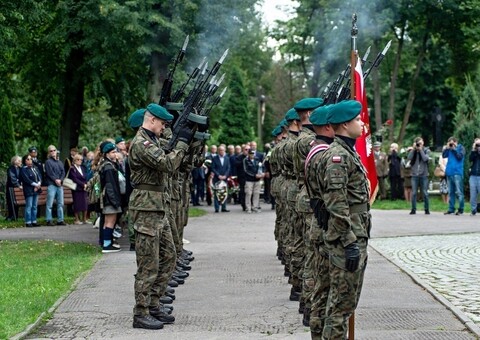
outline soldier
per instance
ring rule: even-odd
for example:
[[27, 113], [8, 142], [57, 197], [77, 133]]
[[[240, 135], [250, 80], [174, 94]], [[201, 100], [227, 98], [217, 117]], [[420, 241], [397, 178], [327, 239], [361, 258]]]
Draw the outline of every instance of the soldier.
[[306, 242], [305, 238], [306, 234], [305, 230], [306, 226], [306, 214], [311, 213], [310, 207], [304, 203], [307, 196], [306, 190], [302, 192], [305, 180], [304, 167], [305, 160], [310, 149], [312, 141], [316, 138], [309, 117], [313, 110], [323, 104], [323, 100], [319, 98], [304, 98], [297, 102], [294, 107], [300, 118], [302, 127], [300, 131], [298, 139], [294, 142], [293, 153], [293, 170], [296, 181], [295, 185], [290, 188], [289, 195], [294, 198], [295, 203], [294, 208], [298, 217], [297, 223], [293, 225], [293, 240], [292, 263], [294, 268], [294, 272], [298, 272], [298, 276], [302, 283], [302, 294], [300, 301], [299, 312], [303, 314], [306, 302], [308, 300], [307, 312], [304, 315], [304, 324], [308, 327], [309, 310], [310, 306], [309, 299], [309, 289], [305, 287], [303, 277], [305, 262], [305, 246]]
[[318, 168], [322, 154], [334, 140], [334, 132], [332, 126], [327, 123], [327, 116], [331, 106], [323, 106], [314, 110], [310, 118], [316, 134], [315, 140], [305, 162], [305, 186], [309, 199], [309, 206], [313, 208], [312, 213], [307, 216], [307, 230], [306, 257], [304, 273], [304, 288], [310, 292], [310, 300], [306, 300], [306, 304], [304, 314], [304, 321], [308, 314], [308, 304], [310, 301], [310, 319], [308, 320], [312, 335], [312, 339], [320, 339], [322, 332], [329, 286], [329, 260], [323, 237], [323, 228], [326, 227], [326, 221], [321, 219], [325, 217], [325, 207], [324, 203], [321, 199], [320, 187], [317, 180]]
[[357, 138], [361, 136], [364, 125], [360, 118], [361, 104], [354, 100], [347, 100], [334, 105], [329, 108], [327, 120], [332, 126], [335, 132], [335, 138], [329, 149], [324, 151], [317, 166], [318, 171], [317, 180], [320, 188], [321, 196], [328, 214], [328, 225], [324, 235], [325, 245], [329, 255], [329, 288], [325, 321], [322, 334], [322, 339], [347, 339], [347, 321], [357, 307], [362, 287], [367, 258], [367, 246], [371, 223], [369, 203], [370, 191], [365, 169], [354, 147]]
[[388, 158], [385, 152], [381, 151], [381, 143], [377, 141], [373, 145], [374, 156], [378, 182], [380, 198], [384, 201], [387, 197], [386, 184], [386, 177], [388, 176], [389, 170]]
[[[145, 109], [142, 108], [135, 111], [131, 114], [128, 120], [128, 124], [136, 133], [141, 126], [142, 126], [144, 117]], [[135, 233], [132, 219], [131, 218], [130, 213], [127, 208], [126, 220], [127, 221], [129, 241], [130, 243], [130, 251], [135, 251]], [[125, 166], [126, 188], [126, 197], [128, 203], [133, 188], [131, 184], [131, 173], [130, 168], [128, 164], [128, 157]]]
[[167, 122], [173, 118], [164, 107], [151, 103], [144, 114], [143, 123], [132, 142], [129, 154], [129, 163], [131, 171], [131, 178], [134, 188], [130, 198], [129, 206], [136, 233], [135, 243], [137, 267], [137, 272], [135, 276], [135, 302], [133, 324], [133, 328], [162, 329], [164, 323], [173, 323], [175, 318], [159, 308], [159, 299], [165, 292], [168, 281], [175, 265], [175, 248], [170, 227], [166, 221], [165, 196], [165, 190], [166, 177], [177, 170], [193, 136], [193, 132], [186, 128], [180, 131], [179, 139], [174, 150], [167, 155], [160, 145], [159, 137], [164, 130]]
[[274, 230], [274, 235], [277, 242], [277, 256], [280, 261], [282, 258], [282, 250], [283, 246], [281, 240], [280, 234], [281, 216], [281, 211], [279, 211], [283, 208], [279, 205], [281, 204], [278, 200], [278, 196], [280, 191], [280, 187], [278, 185], [278, 180], [281, 173], [278, 162], [277, 157], [278, 146], [281, 144], [284, 139], [284, 135], [281, 127], [277, 126], [272, 132], [272, 135], [275, 139], [275, 143], [268, 157], [269, 166], [270, 170], [271, 182], [271, 194], [274, 205], [276, 216]]
[[296, 110], [292, 108], [285, 114], [285, 119], [288, 123], [288, 136], [286, 141], [281, 149], [279, 149], [279, 163], [281, 164], [282, 172], [285, 177], [285, 182], [283, 187], [287, 190], [282, 190], [280, 197], [285, 203], [285, 211], [286, 216], [284, 244], [287, 270], [290, 274], [289, 282], [292, 286], [289, 299], [292, 301], [300, 301], [301, 287], [299, 255], [293, 252], [299, 249], [294, 246], [295, 236], [295, 227], [300, 224], [300, 218], [295, 208], [296, 196], [298, 192], [298, 187], [296, 183], [296, 177], [293, 166], [295, 149], [295, 141], [297, 140], [302, 128], [300, 118]]

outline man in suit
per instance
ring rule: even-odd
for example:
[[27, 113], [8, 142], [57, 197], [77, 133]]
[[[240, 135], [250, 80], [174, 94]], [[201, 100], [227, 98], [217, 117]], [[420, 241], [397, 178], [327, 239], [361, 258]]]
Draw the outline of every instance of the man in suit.
[[253, 140], [250, 144], [251, 150], [254, 151], [254, 158], [258, 160], [258, 161], [263, 163], [264, 159], [264, 153], [258, 151], [257, 148], [257, 143], [254, 141]]
[[[214, 185], [220, 181], [226, 181], [229, 175], [230, 171], [230, 161], [228, 157], [225, 152], [225, 146], [222, 145], [218, 147], [218, 155], [214, 156], [212, 160], [212, 165], [211, 169], [214, 175], [213, 180]], [[215, 194], [214, 200], [215, 212], [218, 213], [220, 208], [220, 204]], [[222, 212], [230, 212], [226, 208], [226, 199], [222, 204]]]

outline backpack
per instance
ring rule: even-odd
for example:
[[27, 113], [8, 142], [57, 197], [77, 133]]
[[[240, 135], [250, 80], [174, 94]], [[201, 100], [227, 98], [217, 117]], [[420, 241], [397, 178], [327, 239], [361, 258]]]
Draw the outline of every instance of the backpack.
[[94, 172], [92, 177], [87, 183], [87, 189], [86, 189], [88, 196], [89, 204], [100, 205], [100, 208], [103, 208], [103, 199], [104, 191], [101, 187], [101, 173], [104, 167], [107, 162], [102, 162]]

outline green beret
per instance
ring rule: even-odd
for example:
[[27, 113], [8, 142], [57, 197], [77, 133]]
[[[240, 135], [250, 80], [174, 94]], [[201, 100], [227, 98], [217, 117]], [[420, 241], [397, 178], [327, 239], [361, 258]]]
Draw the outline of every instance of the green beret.
[[139, 109], [137, 110], [131, 114], [128, 120], [128, 125], [133, 129], [138, 128], [143, 125], [144, 115], [146, 109]]
[[103, 145], [101, 147], [101, 152], [104, 154], [106, 154], [117, 148], [116, 147], [115, 144], [114, 144], [110, 142], [105, 142], [107, 143], [102, 143]]
[[280, 127], [284, 127], [288, 126], [288, 123], [286, 119], [284, 118], [279, 124]]
[[123, 142], [126, 140], [122, 137], [120, 136], [115, 139], [115, 144], [117, 144], [121, 142]]
[[323, 104], [323, 99], [319, 98], [304, 98], [300, 100], [294, 105], [294, 109], [297, 111], [302, 111], [315, 109]]
[[361, 103], [355, 100], [345, 100], [335, 104], [331, 105], [328, 111], [327, 122], [333, 124], [337, 124], [344, 123], [350, 121], [359, 115], [361, 111], [362, 107]]
[[165, 121], [170, 121], [173, 119], [173, 115], [172, 115], [163, 107], [157, 104], [153, 103], [152, 103], [147, 106], [147, 111], [149, 112], [156, 117]]
[[277, 137], [278, 135], [282, 133], [282, 130], [280, 126], [275, 127], [272, 131], [272, 135], [273, 137]]
[[296, 120], [300, 121], [300, 118], [296, 110], [292, 108], [286, 113], [284, 119], [287, 121], [291, 121]]
[[329, 110], [332, 105], [327, 105], [325, 106], [321, 106], [315, 109], [310, 116], [309, 121], [314, 125], [319, 126], [328, 125], [327, 118]]

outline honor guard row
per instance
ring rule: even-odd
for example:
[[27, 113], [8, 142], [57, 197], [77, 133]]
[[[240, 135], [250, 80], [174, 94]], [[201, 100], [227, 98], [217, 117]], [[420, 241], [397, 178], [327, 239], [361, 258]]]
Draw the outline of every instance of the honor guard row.
[[277, 242], [277, 256], [285, 266], [285, 275], [289, 277], [291, 288], [289, 300], [299, 301], [299, 312], [303, 314], [303, 325], [310, 326], [312, 339], [347, 339], [347, 321], [356, 308], [362, 287], [364, 270], [367, 262], [367, 243], [371, 225], [369, 209], [370, 191], [365, 169], [355, 149], [355, 140], [362, 135], [363, 123], [360, 118], [361, 104], [354, 100], [347, 100], [331, 105], [324, 105], [321, 98], [306, 98], [299, 101], [286, 114], [284, 120], [271, 132], [276, 141], [269, 158], [272, 177], [271, 192], [276, 201], [275, 238]]

